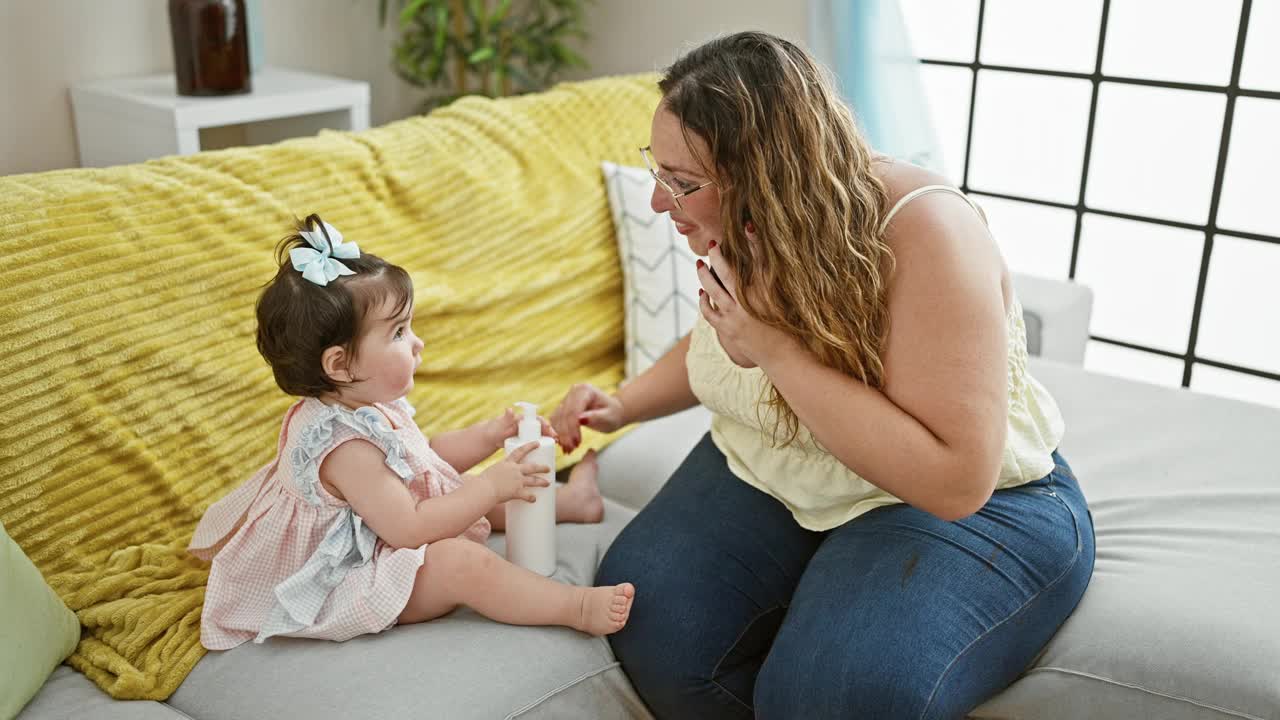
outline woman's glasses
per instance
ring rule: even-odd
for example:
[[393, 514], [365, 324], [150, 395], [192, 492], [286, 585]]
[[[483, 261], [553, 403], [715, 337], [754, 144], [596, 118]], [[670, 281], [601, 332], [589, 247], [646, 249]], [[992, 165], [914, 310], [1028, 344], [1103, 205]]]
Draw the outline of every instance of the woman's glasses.
[[715, 181], [710, 181], [685, 189], [678, 190], [673, 186], [681, 184], [673, 180], [669, 181], [663, 177], [663, 172], [658, 169], [658, 164], [652, 155], [651, 146], [639, 148], [647, 168], [657, 183], [670, 193], [678, 208], [683, 209], [681, 198], [688, 196], [710, 185], [714, 185]]

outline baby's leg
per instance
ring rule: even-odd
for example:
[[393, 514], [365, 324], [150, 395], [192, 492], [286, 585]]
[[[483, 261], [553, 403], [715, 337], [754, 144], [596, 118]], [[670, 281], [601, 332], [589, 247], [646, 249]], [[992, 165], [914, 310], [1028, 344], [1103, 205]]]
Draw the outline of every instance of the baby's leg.
[[420, 622], [447, 614], [459, 605], [466, 605], [488, 618], [514, 625], [562, 625], [595, 635], [607, 635], [618, 631], [626, 624], [634, 596], [634, 587], [629, 583], [603, 587], [580, 587], [557, 582], [512, 564], [481, 544], [458, 538], [451, 538], [428, 545], [424, 564], [419, 570], [408, 603], [398, 619], [401, 624]]
[[[556, 487], [556, 523], [597, 523], [602, 520], [604, 511], [603, 499], [597, 485], [598, 466], [595, 451], [590, 449], [572, 469], [567, 483]], [[500, 531], [505, 530], [506, 503], [499, 503], [486, 516], [495, 530]]]

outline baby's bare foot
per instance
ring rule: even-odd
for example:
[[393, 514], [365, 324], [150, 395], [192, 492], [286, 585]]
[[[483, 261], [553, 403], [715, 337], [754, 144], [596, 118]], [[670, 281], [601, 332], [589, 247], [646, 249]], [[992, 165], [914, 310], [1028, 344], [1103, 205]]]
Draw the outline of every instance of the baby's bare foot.
[[613, 586], [584, 588], [581, 604], [579, 630], [598, 636], [612, 634], [622, 629], [627, 622], [635, 593], [634, 586], [630, 583], [623, 583]]
[[569, 479], [565, 486], [561, 488], [556, 497], [558, 522], [583, 523], [599, 523], [603, 518], [604, 506], [597, 482], [598, 466], [595, 450], [589, 450], [571, 471]]

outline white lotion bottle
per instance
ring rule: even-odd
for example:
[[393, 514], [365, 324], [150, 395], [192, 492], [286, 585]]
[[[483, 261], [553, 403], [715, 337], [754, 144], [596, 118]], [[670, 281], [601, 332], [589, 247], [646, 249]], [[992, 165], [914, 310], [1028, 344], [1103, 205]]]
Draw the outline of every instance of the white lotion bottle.
[[508, 561], [544, 576], [552, 576], [557, 566], [555, 527], [556, 523], [555, 486], [555, 444], [553, 438], [542, 436], [536, 405], [525, 402], [517, 402], [524, 412], [518, 424], [518, 434], [505, 440], [504, 448], [506, 456], [528, 443], [537, 441], [538, 447], [526, 456], [523, 462], [532, 463], [551, 468], [550, 472], [539, 475], [550, 483], [547, 487], [529, 488], [537, 500], [532, 503], [522, 499], [513, 499], [506, 502], [506, 529], [505, 533]]

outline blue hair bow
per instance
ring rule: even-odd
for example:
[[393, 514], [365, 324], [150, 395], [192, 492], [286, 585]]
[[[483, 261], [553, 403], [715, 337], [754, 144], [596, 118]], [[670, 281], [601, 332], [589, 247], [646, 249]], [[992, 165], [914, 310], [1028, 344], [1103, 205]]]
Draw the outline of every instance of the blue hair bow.
[[359, 247], [353, 242], [344, 243], [341, 233], [328, 223], [322, 221], [324, 233], [319, 230], [302, 231], [300, 234], [312, 248], [295, 248], [290, 251], [290, 259], [295, 270], [301, 271], [303, 278], [317, 285], [324, 286], [341, 275], [354, 275], [354, 271], [334, 258], [355, 259], [360, 257]]

